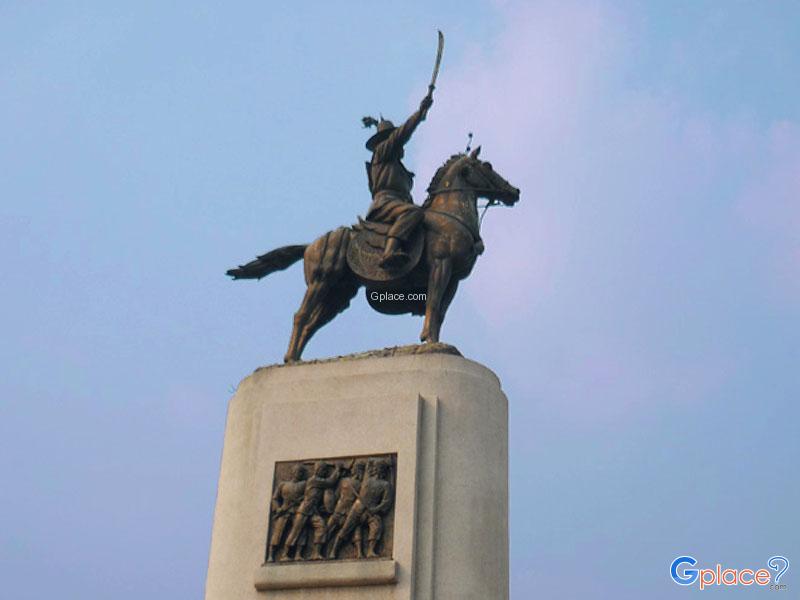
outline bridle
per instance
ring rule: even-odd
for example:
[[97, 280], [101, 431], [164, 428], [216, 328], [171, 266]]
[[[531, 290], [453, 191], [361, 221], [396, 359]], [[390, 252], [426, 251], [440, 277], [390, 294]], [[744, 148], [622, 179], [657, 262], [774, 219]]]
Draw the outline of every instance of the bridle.
[[[478, 198], [482, 195], [490, 195], [498, 190], [494, 187], [490, 188], [472, 187], [449, 187], [449, 180], [444, 182], [444, 187], [429, 192], [430, 199], [437, 195], [458, 192], [469, 192], [474, 193]], [[474, 232], [470, 227], [459, 218], [453, 215], [432, 209], [427, 210], [448, 216], [462, 224], [472, 233], [476, 240], [481, 239], [479, 234], [483, 219], [488, 209], [495, 206], [501, 205], [501, 201], [496, 199], [489, 199], [483, 207], [475, 207], [483, 209], [479, 218], [478, 227], [478, 233]], [[485, 182], [490, 183], [488, 178], [481, 170], [476, 169]]]

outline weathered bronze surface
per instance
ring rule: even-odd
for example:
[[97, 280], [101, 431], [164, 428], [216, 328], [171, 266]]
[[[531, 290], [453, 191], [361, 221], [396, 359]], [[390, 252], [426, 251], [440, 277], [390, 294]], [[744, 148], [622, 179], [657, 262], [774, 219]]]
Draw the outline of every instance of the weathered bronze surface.
[[392, 554], [396, 465], [396, 455], [377, 455], [368, 457], [353, 457], [276, 463], [270, 508], [266, 558], [267, 562], [350, 559], [390, 558]]
[[368, 285], [379, 289], [385, 284], [406, 276], [419, 263], [424, 246], [424, 236], [421, 228], [416, 228], [404, 242], [407, 249], [407, 260], [390, 271], [381, 267], [389, 226], [383, 223], [360, 220], [358, 224], [352, 226], [352, 233], [347, 252], [347, 262], [354, 273]]
[[[411, 194], [414, 175], [403, 165], [404, 147], [433, 104], [433, 91], [441, 57], [443, 39], [440, 34], [436, 65], [430, 86], [418, 109], [398, 128], [386, 119], [363, 118], [365, 125], [377, 125], [377, 131], [365, 144], [373, 156], [366, 164], [372, 202], [365, 219], [352, 227], [341, 227], [325, 234], [310, 244], [280, 247], [226, 273], [236, 279], [259, 279], [303, 259], [307, 290], [294, 319], [294, 327], [284, 361], [299, 360], [306, 345], [317, 330], [347, 308], [361, 286], [366, 286], [370, 305], [380, 312], [391, 314], [407, 313], [425, 315], [420, 339], [424, 342], [438, 342], [442, 323], [460, 281], [468, 276], [484, 247], [481, 239], [477, 203], [482, 197], [492, 204], [515, 205], [521, 192], [495, 171], [490, 163], [479, 159], [480, 147], [469, 153], [454, 154], [438, 169], [427, 189], [428, 196], [422, 206], [414, 204]], [[411, 297], [389, 304], [374, 300], [374, 291], [389, 291]]]

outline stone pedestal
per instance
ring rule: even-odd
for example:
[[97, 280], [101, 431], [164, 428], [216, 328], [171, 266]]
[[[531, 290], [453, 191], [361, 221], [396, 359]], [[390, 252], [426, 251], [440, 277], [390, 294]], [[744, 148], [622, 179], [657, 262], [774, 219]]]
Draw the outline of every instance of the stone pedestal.
[[[262, 368], [242, 381], [229, 406], [206, 586], [206, 600], [368, 599], [373, 600], [503, 600], [508, 598], [508, 534], [507, 401], [493, 372], [460, 356], [454, 348], [441, 344], [399, 348], [330, 360]], [[312, 472], [323, 458], [331, 464], [353, 465], [357, 461], [385, 464], [384, 487], [392, 490], [392, 508], [381, 516], [380, 558], [324, 560], [297, 560], [266, 562], [273, 496], [291, 465], [305, 463]], [[310, 544], [314, 535], [309, 522], [304, 539]], [[325, 522], [325, 498], [316, 524]], [[319, 472], [320, 477], [339, 481], [331, 472]], [[365, 517], [363, 529], [364, 545], [370, 530]]]

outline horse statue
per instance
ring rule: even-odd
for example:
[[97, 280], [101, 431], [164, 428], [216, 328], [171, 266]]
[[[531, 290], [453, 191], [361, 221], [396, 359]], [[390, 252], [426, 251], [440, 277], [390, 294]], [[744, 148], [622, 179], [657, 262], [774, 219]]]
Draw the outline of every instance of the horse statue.
[[[307, 289], [301, 305], [295, 314], [292, 334], [284, 361], [290, 362], [299, 360], [306, 345], [315, 332], [347, 308], [361, 286], [365, 286], [369, 303], [374, 309], [387, 314], [424, 314], [424, 323], [420, 338], [424, 342], [438, 342], [443, 320], [460, 281], [468, 276], [484, 247], [479, 234], [478, 199], [486, 199], [490, 205], [500, 203], [512, 207], [519, 199], [520, 191], [492, 169], [491, 163], [479, 160], [480, 146], [471, 152], [452, 155], [437, 171], [428, 188], [428, 199], [423, 203], [424, 219], [409, 243], [409, 260], [400, 267], [388, 269], [379, 266], [389, 225], [362, 220], [352, 227], [342, 227], [326, 233], [310, 244], [283, 246], [226, 273], [234, 279], [257, 279], [286, 268], [303, 258]], [[379, 301], [383, 295], [397, 300], [391, 303]]]

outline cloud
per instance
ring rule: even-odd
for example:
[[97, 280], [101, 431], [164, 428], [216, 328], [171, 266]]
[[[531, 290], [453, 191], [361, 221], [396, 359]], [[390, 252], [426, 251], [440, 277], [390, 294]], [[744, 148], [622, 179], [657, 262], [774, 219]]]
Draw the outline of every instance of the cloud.
[[760, 260], [766, 267], [758, 282], [767, 288], [771, 300], [782, 306], [797, 307], [800, 303], [800, 126], [795, 123], [784, 121], [774, 124], [768, 131], [759, 149], [766, 164], [760, 177], [746, 183], [738, 201], [738, 214], [755, 239]]
[[570, 183], [551, 176], [552, 169], [563, 162], [565, 150], [580, 133], [580, 121], [594, 92], [601, 84], [603, 70], [617, 49], [618, 37], [609, 27], [607, 16], [596, 6], [586, 4], [580, 9], [569, 3], [538, 3], [529, 7], [505, 7], [507, 28], [494, 44], [476, 45], [469, 49], [460, 65], [448, 65], [441, 75], [435, 108], [419, 136], [418, 163], [425, 166], [419, 181], [426, 181], [443, 158], [465, 147], [468, 132], [474, 132], [476, 145], [482, 145], [484, 158], [491, 160], [497, 169], [524, 192], [523, 201], [512, 218], [493, 210], [487, 215], [484, 235], [489, 243], [489, 252], [483, 258], [483, 271], [510, 293], [505, 296], [495, 296], [491, 302], [501, 312], [512, 311], [532, 298], [527, 289], [551, 288], [553, 273], [569, 242], [568, 233], [562, 228], [560, 212], [541, 200], [542, 196], [557, 197]]
[[738, 323], [731, 299], [750, 294], [753, 276], [743, 271], [743, 264], [772, 282], [777, 295], [798, 294], [800, 206], [800, 135], [794, 123], [760, 125], [745, 115], [709, 112], [664, 80], [656, 87], [637, 71], [637, 29], [641, 23], [603, 3], [546, 2], [500, 4], [504, 24], [497, 38], [470, 49], [458, 65], [448, 64], [440, 80], [436, 103], [416, 143], [421, 182], [450, 154], [463, 148], [469, 130], [497, 170], [523, 191], [517, 208], [488, 213], [482, 233], [488, 248], [463, 290], [495, 339], [489, 342], [525, 368], [524, 390], [543, 402], [541, 409], [586, 424], [615, 422], [659, 404], [692, 403], [713, 396], [736, 371], [746, 341], [733, 335]]

